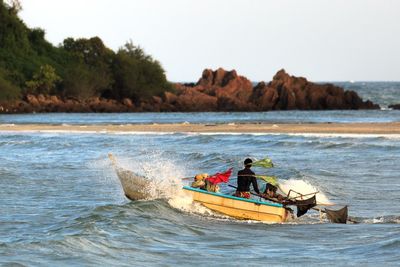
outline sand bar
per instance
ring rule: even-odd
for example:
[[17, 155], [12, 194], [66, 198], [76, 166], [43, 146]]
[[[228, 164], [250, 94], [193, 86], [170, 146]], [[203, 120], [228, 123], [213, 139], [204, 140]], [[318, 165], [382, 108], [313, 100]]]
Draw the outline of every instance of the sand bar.
[[36, 124], [0, 124], [0, 132], [6, 132], [10, 131], [15, 132], [99, 132], [127, 132], [144, 132], [167, 133], [268, 133], [277, 134], [281, 133], [286, 134], [369, 134], [400, 135], [400, 122], [393, 122], [391, 123], [334, 123], [274, 124], [254, 124], [250, 123], [236, 124], [231, 123], [227, 124], [191, 124], [187, 123], [171, 124], [134, 124], [112, 125], [64, 125]]

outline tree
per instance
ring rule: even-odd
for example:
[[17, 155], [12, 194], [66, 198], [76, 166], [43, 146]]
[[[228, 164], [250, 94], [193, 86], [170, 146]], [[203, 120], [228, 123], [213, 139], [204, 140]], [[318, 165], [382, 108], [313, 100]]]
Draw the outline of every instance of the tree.
[[74, 97], [83, 100], [89, 98], [93, 96], [100, 96], [104, 89], [109, 83], [108, 77], [100, 75], [92, 70], [87, 65], [79, 63], [80, 64], [74, 64], [68, 67], [62, 85], [63, 95], [69, 97]]
[[128, 97], [138, 101], [155, 95], [159, 95], [164, 91], [173, 88], [166, 79], [164, 71], [160, 63], [144, 52], [142, 48], [129, 42], [116, 53], [105, 46], [103, 42], [99, 37], [74, 39], [70, 38], [65, 39], [62, 45], [55, 47], [45, 39], [45, 30], [38, 28], [30, 28], [19, 18], [17, 13], [21, 10], [20, 0], [0, 0], [0, 69], [6, 70], [6, 75], [0, 73], [1, 94], [10, 97], [21, 96], [21, 93], [46, 94], [55, 94], [65, 96], [73, 96], [84, 99], [93, 96], [120, 99]]
[[19, 13], [22, 9], [22, 5], [20, 1], [18, 0], [10, 0], [6, 1], [6, 3], [9, 7], [11, 12], [12, 11], [15, 14]]
[[0, 102], [5, 101], [14, 100], [20, 97], [20, 89], [16, 86], [7, 78], [8, 74], [8, 72], [0, 67]]
[[52, 66], [48, 65], [44, 65], [40, 67], [39, 71], [34, 74], [32, 80], [26, 82], [26, 86], [28, 90], [28, 92], [35, 93], [39, 93], [48, 94], [56, 87], [56, 83], [60, 82], [61, 78], [57, 75], [55, 70]]
[[[82, 95], [86, 95], [90, 90], [93, 95], [100, 95], [105, 91], [110, 89], [113, 82], [113, 79], [111, 69], [111, 64], [114, 56], [114, 52], [105, 46], [99, 37], [92, 37], [94, 38], [87, 39], [83, 38], [75, 40], [72, 38], [65, 39], [62, 47], [74, 57], [79, 65], [77, 68], [81, 69], [83, 72], [81, 75], [75, 71], [68, 70], [68, 79], [74, 76], [76, 76], [87, 84], [83, 86], [85, 92], [79, 93], [74, 89], [70, 88], [75, 94]], [[70, 80], [67, 84], [75, 83], [75, 81]]]
[[150, 56], [145, 54], [145, 53], [141, 47], [133, 45], [132, 42], [128, 42], [125, 46], [119, 49], [113, 62], [113, 71], [115, 80], [114, 91], [117, 95], [118, 98], [122, 98], [126, 97], [134, 99], [138, 101], [142, 98], [148, 98], [155, 95], [158, 95], [167, 90], [171, 90], [172, 86], [167, 81], [164, 71], [159, 62], [155, 60]]

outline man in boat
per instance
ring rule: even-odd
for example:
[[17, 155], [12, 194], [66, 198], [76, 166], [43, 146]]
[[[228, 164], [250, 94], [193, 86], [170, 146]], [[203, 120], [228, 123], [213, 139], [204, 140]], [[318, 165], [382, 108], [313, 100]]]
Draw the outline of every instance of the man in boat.
[[281, 203], [286, 201], [288, 199], [286, 198], [280, 194], [277, 193], [277, 187], [271, 184], [272, 183], [267, 183], [266, 186], [265, 190], [261, 195], [261, 197], [277, 202]]
[[246, 198], [250, 198], [250, 184], [252, 184], [254, 190], [257, 194], [261, 194], [260, 193], [256, 179], [255, 173], [251, 170], [252, 162], [251, 158], [247, 158], [244, 162], [244, 169], [238, 171], [237, 186], [237, 190], [234, 195], [238, 197]]

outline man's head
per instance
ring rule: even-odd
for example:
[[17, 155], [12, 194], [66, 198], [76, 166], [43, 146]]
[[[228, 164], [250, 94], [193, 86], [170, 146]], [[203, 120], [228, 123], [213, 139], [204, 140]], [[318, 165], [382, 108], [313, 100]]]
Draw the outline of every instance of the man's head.
[[252, 165], [252, 160], [250, 158], [246, 158], [244, 162], [244, 166], [250, 168]]
[[277, 189], [277, 187], [269, 183], [267, 183], [266, 186], [265, 192], [268, 196], [273, 197], [275, 196]]

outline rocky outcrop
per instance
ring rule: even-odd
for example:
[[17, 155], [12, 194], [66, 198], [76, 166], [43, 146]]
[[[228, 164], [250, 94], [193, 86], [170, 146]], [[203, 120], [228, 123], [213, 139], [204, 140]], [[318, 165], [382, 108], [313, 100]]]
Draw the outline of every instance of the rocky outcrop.
[[132, 103], [131, 99], [125, 99], [120, 102], [115, 100], [96, 97], [93, 97], [85, 100], [81, 100], [70, 98], [62, 99], [56, 96], [34, 95], [27, 94], [23, 100], [10, 103], [0, 103], [0, 113], [26, 113], [61, 112], [128, 112], [137, 111], [137, 108]]
[[177, 84], [177, 95], [169, 93], [165, 97], [165, 99], [174, 99], [168, 102], [175, 106], [177, 110], [182, 111], [258, 111], [281, 110], [291, 110], [295, 109], [304, 110], [350, 109], [375, 109], [380, 107], [369, 101], [364, 101], [353, 91], [345, 91], [344, 89], [331, 84], [321, 84], [313, 83], [302, 77], [289, 76], [283, 69], [277, 72], [272, 81], [267, 84], [264, 82], [260, 82], [253, 88], [252, 84], [247, 78], [237, 75], [236, 71], [226, 71], [221, 68], [215, 71], [208, 69], [204, 70], [201, 78], [195, 85], [187, 85]]
[[399, 110], [400, 110], [400, 104], [394, 104], [387, 106], [392, 109]]
[[[164, 92], [163, 97], [155, 96], [149, 99], [136, 101], [126, 98], [120, 101], [98, 97], [94, 97], [84, 100], [69, 98], [63, 99], [57, 96], [33, 95], [26, 95], [23, 100], [12, 103], [0, 104], [0, 113], [56, 112], [160, 112], [179, 111], [186, 112], [209, 111], [258, 111], [281, 110], [317, 110], [340, 109], [376, 109], [380, 107], [370, 101], [364, 101], [353, 91], [347, 91], [332, 84], [321, 84], [313, 83], [302, 77], [291, 76], [283, 70], [278, 71], [270, 83], [260, 82], [254, 87], [250, 80], [237, 74], [235, 70], [227, 71], [220, 68], [214, 71], [208, 69], [204, 70], [198, 82], [194, 84], [175, 84], [175, 92]], [[391, 107], [398, 108], [398, 104]]]
[[272, 81], [268, 85], [260, 84], [254, 88], [263, 87], [260, 89], [266, 93], [260, 95], [264, 100], [263, 102], [259, 103], [258, 108], [262, 110], [290, 110], [294, 109], [305, 110], [320, 110], [343, 109], [376, 109], [380, 107], [374, 104], [370, 101], [364, 101], [353, 91], [345, 91], [344, 89], [332, 84], [321, 84], [313, 83], [302, 77], [291, 76], [282, 69], [274, 76]]

